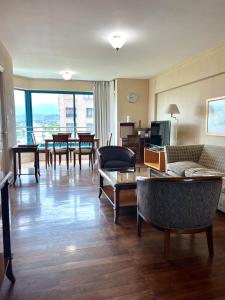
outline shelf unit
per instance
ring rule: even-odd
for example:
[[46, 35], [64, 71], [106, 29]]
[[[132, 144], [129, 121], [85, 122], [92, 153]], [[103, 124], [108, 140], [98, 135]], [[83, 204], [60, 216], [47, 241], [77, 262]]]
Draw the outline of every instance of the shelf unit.
[[11, 250], [10, 229], [9, 204], [9, 200], [8, 181], [11, 176], [12, 178], [12, 173], [10, 172], [6, 175], [4, 175], [1, 171], [0, 174], [0, 184], [1, 198], [2, 216], [2, 220], [3, 242], [3, 253], [0, 254], [0, 288], [3, 281], [5, 274], [9, 280], [13, 283], [15, 282], [15, 279], [12, 268], [12, 257]]
[[156, 149], [146, 148], [144, 150], [144, 164], [149, 167], [156, 170], [163, 172], [165, 171], [165, 153], [164, 151], [160, 151]]

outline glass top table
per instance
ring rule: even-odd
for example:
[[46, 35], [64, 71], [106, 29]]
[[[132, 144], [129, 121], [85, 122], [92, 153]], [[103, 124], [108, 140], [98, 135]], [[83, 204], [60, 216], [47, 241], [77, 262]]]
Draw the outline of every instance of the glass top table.
[[[118, 171], [106, 169], [99, 169], [100, 178], [99, 195], [99, 199], [103, 193], [112, 205], [114, 210], [114, 222], [118, 224], [118, 220], [120, 207], [129, 206], [136, 206], [137, 204], [136, 195], [137, 177], [150, 177], [150, 168], [146, 167], [142, 167], [134, 169], [130, 169]], [[104, 185], [104, 179], [107, 182]]]

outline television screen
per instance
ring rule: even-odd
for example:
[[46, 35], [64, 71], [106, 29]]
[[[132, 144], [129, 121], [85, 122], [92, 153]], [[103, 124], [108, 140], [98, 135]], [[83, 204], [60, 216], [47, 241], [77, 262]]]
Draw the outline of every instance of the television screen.
[[163, 146], [171, 144], [170, 143], [170, 134], [171, 122], [169, 121], [152, 121], [151, 124], [151, 134], [150, 143], [151, 145], [163, 147]]

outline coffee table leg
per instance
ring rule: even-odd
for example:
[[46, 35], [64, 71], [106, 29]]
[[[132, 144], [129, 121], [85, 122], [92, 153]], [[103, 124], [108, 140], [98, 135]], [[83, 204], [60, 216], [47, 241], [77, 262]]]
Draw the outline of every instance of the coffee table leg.
[[114, 223], [118, 224], [116, 223], [118, 223], [119, 213], [119, 190], [120, 189], [116, 188], [114, 190]]
[[99, 181], [99, 185], [100, 183], [99, 188], [99, 196], [98, 197], [100, 198], [102, 193], [103, 183], [103, 178], [100, 174]]

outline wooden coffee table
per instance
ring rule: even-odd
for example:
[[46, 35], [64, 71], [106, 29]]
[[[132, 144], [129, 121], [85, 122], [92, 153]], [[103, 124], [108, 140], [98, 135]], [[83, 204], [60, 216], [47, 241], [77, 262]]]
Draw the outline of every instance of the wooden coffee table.
[[[99, 199], [104, 192], [104, 194], [112, 205], [114, 210], [114, 222], [118, 224], [118, 220], [120, 207], [131, 206], [136, 206], [137, 204], [136, 192], [137, 180], [138, 176], [146, 177], [150, 177], [150, 168], [146, 167], [141, 167], [141, 168], [131, 169], [120, 171], [114, 171], [103, 169], [99, 169], [100, 178], [99, 195]], [[107, 182], [105, 186], [104, 183], [105, 179]]]

